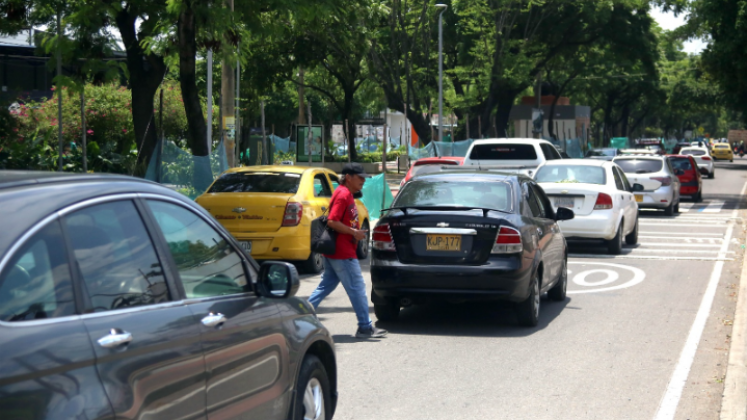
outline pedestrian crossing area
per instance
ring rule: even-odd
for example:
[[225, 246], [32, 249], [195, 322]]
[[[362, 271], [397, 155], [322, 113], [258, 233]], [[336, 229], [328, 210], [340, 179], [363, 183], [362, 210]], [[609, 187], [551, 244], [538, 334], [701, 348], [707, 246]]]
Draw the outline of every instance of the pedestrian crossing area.
[[674, 216], [665, 216], [662, 212], [650, 211], [640, 211], [638, 244], [631, 246], [625, 245], [620, 255], [608, 255], [605, 243], [594, 244], [582, 241], [569, 241], [570, 257], [583, 258], [656, 260], [672, 261], [685, 260], [720, 261], [734, 261], [737, 251], [741, 252], [744, 240], [732, 238], [733, 233], [740, 232], [744, 222], [733, 208], [729, 209], [726, 201], [710, 200], [699, 203], [680, 203], [680, 213]]

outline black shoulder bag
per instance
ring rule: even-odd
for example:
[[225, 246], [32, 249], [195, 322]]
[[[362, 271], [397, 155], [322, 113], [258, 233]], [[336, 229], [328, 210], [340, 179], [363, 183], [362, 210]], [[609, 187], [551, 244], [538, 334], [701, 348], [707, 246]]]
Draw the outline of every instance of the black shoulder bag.
[[311, 251], [326, 255], [333, 255], [336, 251], [336, 246], [337, 232], [327, 226], [328, 220], [327, 211], [331, 209], [333, 204], [331, 201], [329, 208], [319, 217], [313, 220], [311, 224]]

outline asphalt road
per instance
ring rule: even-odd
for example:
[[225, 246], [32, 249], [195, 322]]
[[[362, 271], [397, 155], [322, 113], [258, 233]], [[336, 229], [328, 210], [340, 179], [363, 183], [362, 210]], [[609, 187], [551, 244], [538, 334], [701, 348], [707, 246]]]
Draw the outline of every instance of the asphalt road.
[[[745, 205], [740, 194], [747, 181], [747, 159], [717, 163], [716, 179], [704, 179], [704, 202], [683, 201], [680, 215], [666, 218], [661, 212], [641, 211], [639, 246], [626, 248], [623, 255], [610, 259], [602, 245], [571, 242], [569, 297], [562, 303], [542, 299], [540, 322], [536, 328], [520, 328], [509, 306], [497, 304], [423, 305], [403, 309], [398, 324], [377, 324], [391, 332], [385, 339], [364, 341], [353, 339], [357, 322], [343, 287], [339, 287], [319, 308], [319, 317], [334, 335], [338, 355], [339, 401], [335, 419], [661, 419], [718, 420], [744, 242]], [[304, 275], [299, 295], [309, 296], [321, 277]], [[363, 274], [370, 286], [367, 263]]]

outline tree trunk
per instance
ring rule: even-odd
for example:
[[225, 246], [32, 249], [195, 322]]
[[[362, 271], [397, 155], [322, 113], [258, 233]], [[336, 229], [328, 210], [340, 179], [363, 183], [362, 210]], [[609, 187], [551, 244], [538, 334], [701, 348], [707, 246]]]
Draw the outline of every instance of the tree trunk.
[[[196, 84], [196, 70], [195, 66], [196, 54], [196, 29], [194, 11], [189, 7], [180, 13], [178, 20], [178, 36], [180, 85], [188, 124], [188, 143], [195, 157], [207, 157], [209, 153], [207, 142], [207, 128], [200, 101]], [[194, 160], [193, 186], [199, 192], [205, 191], [212, 182], [212, 173], [209, 162], [209, 158]]]
[[517, 95], [520, 92], [515, 90], [504, 89], [498, 97], [496, 120], [497, 137], [507, 137], [507, 130], [509, 122], [510, 113]]
[[[354, 96], [355, 91], [348, 88], [349, 89], [344, 89], [344, 100], [342, 109], [338, 110], [341, 112], [342, 121], [344, 125], [343, 129], [346, 130], [345, 137], [347, 140], [347, 148], [349, 157], [351, 161], [355, 161], [357, 158], [357, 151], [355, 147], [355, 138], [351, 135], [351, 131], [355, 131], [348, 128], [352, 125], [354, 128], [354, 123], [352, 120]], [[348, 121], [348, 125], [345, 125], [345, 121]]]
[[157, 129], [154, 113], [154, 97], [164, 77], [166, 68], [163, 58], [152, 53], [146, 55], [140, 45], [135, 27], [136, 15], [123, 8], [115, 17], [116, 23], [121, 35], [126, 52], [126, 62], [129, 73], [129, 85], [131, 92], [131, 103], [134, 131], [138, 153], [136, 174], [143, 176], [153, 154], [158, 140]]

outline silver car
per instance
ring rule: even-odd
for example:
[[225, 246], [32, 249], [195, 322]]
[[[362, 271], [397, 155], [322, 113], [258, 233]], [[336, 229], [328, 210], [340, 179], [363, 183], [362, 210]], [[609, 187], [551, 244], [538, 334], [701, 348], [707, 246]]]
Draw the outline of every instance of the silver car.
[[636, 183], [643, 185], [644, 190], [635, 193], [635, 198], [639, 208], [663, 209], [668, 216], [679, 212], [680, 194], [680, 182], [669, 159], [665, 156], [645, 155], [631, 155], [629, 156], [621, 156], [614, 158], [613, 162], [620, 166], [628, 178], [631, 184]]

